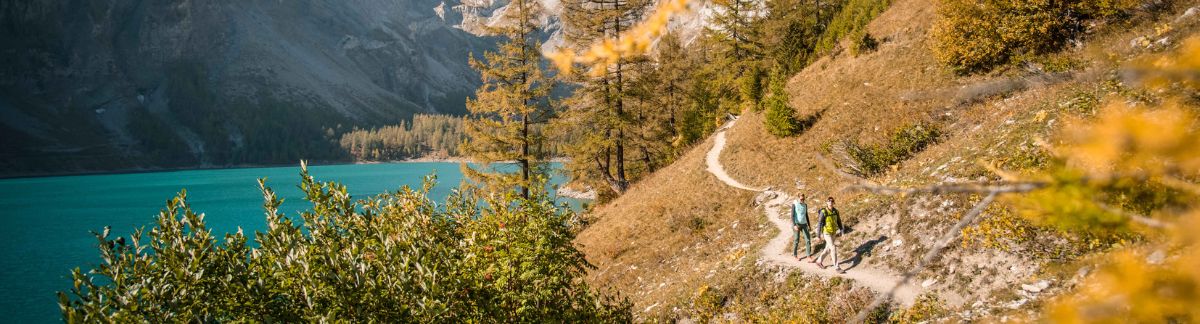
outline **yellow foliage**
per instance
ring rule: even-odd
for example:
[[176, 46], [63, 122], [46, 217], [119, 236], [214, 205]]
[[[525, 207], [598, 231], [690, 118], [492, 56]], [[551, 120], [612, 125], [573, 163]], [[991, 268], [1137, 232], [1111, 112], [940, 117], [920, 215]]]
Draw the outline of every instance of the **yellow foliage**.
[[[1189, 226], [1182, 227], [1174, 236], [1177, 240], [1175, 246], [1149, 254], [1125, 250], [1113, 256], [1111, 262], [1087, 279], [1085, 285], [1074, 295], [1064, 296], [1048, 307], [1048, 314], [1054, 322], [1065, 323], [1106, 322], [1140, 322], [1144, 323], [1177, 322], [1184, 323], [1200, 320], [1200, 255], [1192, 251], [1197, 248], [1193, 233], [1200, 231], [1200, 211], [1194, 211], [1187, 219]], [[1163, 253], [1164, 260], [1159, 264], [1154, 264], [1153, 253]], [[1166, 257], [1168, 251], [1179, 256]]]
[[1141, 79], [1149, 88], [1163, 89], [1176, 86], [1194, 90], [1200, 89], [1200, 38], [1194, 37], [1182, 43], [1179, 50], [1175, 52], [1152, 57], [1138, 61], [1133, 71], [1138, 72]]
[[666, 30], [671, 17], [688, 9], [689, 0], [667, 0], [660, 3], [653, 14], [626, 32], [614, 39], [610, 38], [603, 39], [581, 53], [576, 53], [566, 49], [561, 49], [546, 54], [549, 60], [563, 73], [571, 73], [574, 64], [581, 64], [589, 67], [589, 75], [598, 76], [607, 72], [607, 65], [615, 64], [622, 58], [628, 58], [642, 55], [648, 52], [653, 44]]
[[1069, 40], [1077, 37], [1082, 29], [1081, 24], [1085, 20], [1118, 16], [1137, 6], [1137, 0], [943, 0], [938, 12], [938, 18], [931, 31], [932, 49], [935, 56], [943, 63], [960, 72], [985, 71], [1027, 54], [1042, 54], [1057, 51]]
[[1003, 207], [993, 207], [986, 210], [989, 215], [976, 225], [965, 228], [961, 231], [963, 236], [962, 243], [963, 248], [979, 247], [1009, 252], [1027, 243], [1031, 242], [1036, 235], [1036, 230], [1029, 222]]
[[889, 322], [902, 324], [915, 323], [926, 323], [944, 316], [948, 313], [943, 301], [935, 294], [927, 293], [918, 297], [914, 304], [908, 308], [891, 314]]
[[1188, 111], [1177, 102], [1170, 102], [1155, 110], [1141, 109], [1125, 102], [1112, 102], [1103, 109], [1095, 122], [1077, 120], [1068, 125], [1066, 139], [1071, 144], [1060, 152], [1067, 158], [1069, 166], [1081, 169], [1095, 179], [1108, 179], [1114, 176], [1149, 176], [1170, 175], [1180, 173], [1193, 174], [1200, 170], [1200, 133], [1196, 129], [1196, 116]]
[[[1197, 130], [1196, 106], [1190, 101], [1174, 98], [1155, 108], [1142, 107], [1120, 102], [1111, 103], [1092, 122], [1076, 121], [1067, 126], [1065, 146], [1060, 150], [1068, 164], [1094, 180], [1053, 188], [1103, 191], [1109, 182], [1147, 181], [1178, 189], [1164, 194], [1182, 197], [1183, 205], [1153, 210], [1158, 229], [1147, 232], [1144, 242], [1114, 252], [1073, 294], [1062, 296], [1047, 306], [1046, 315], [1051, 322], [1063, 323], [1106, 322], [1185, 323], [1200, 320], [1200, 260], [1197, 250], [1200, 246], [1195, 234], [1200, 231], [1200, 191], [1195, 183], [1196, 175], [1200, 173], [1200, 134]], [[1136, 62], [1135, 71], [1141, 72], [1142, 82], [1166, 96], [1178, 98], [1193, 95], [1198, 88], [1197, 73], [1200, 69], [1200, 40], [1194, 38], [1184, 43], [1178, 51]], [[1064, 205], [1077, 203], [1085, 198], [1078, 197], [1059, 202]]]

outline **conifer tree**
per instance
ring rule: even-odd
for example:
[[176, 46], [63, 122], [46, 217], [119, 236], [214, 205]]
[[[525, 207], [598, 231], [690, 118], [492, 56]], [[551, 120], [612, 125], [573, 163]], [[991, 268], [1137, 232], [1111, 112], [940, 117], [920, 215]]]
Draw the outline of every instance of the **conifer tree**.
[[757, 34], [753, 26], [755, 21], [763, 11], [760, 4], [760, 0], [715, 0], [716, 9], [712, 17], [715, 27], [708, 30], [709, 34], [719, 40], [724, 46], [723, 50], [725, 58], [735, 63], [757, 58], [760, 54], [760, 49], [757, 43]]
[[[568, 107], [559, 123], [563, 138], [569, 141], [565, 151], [572, 161], [566, 165], [574, 177], [581, 180], [600, 180], [615, 192], [622, 193], [629, 187], [630, 175], [627, 159], [631, 156], [630, 144], [637, 117], [629, 103], [631, 72], [637, 64], [645, 64], [644, 58], [618, 58], [614, 64], [606, 64], [586, 74], [563, 75], [567, 81], [579, 85], [574, 95], [565, 101]], [[567, 46], [582, 48], [604, 38], [615, 39], [642, 18], [651, 2], [647, 0], [569, 0], [562, 2], [563, 8], [562, 18], [564, 36]]]
[[669, 32], [659, 40], [656, 56], [655, 78], [650, 82], [657, 86], [652, 97], [657, 100], [656, 104], [665, 110], [666, 124], [672, 144], [677, 148], [682, 144], [680, 140], [681, 126], [679, 120], [688, 103], [687, 92], [690, 71], [694, 70], [681, 39], [677, 33]]
[[[483, 84], [476, 92], [476, 98], [467, 101], [467, 107], [470, 114], [464, 128], [467, 138], [460, 151], [480, 165], [473, 167], [463, 164], [464, 174], [485, 184], [498, 192], [519, 186], [523, 197], [529, 198], [533, 178], [543, 176], [545, 155], [540, 149], [544, 141], [539, 127], [549, 118], [548, 97], [553, 81], [543, 74], [539, 42], [534, 39], [538, 31], [538, 20], [544, 9], [537, 0], [513, 0], [502, 14], [502, 24], [486, 27], [488, 32], [505, 38], [496, 52], [485, 52], [483, 62], [471, 57], [470, 64], [481, 73]], [[497, 163], [516, 162], [519, 168], [515, 173], [497, 169]]]
[[821, 18], [821, 1], [797, 0], [765, 0], [766, 13], [764, 17], [756, 22], [754, 27], [759, 35], [763, 36], [759, 39], [762, 49], [765, 68], [778, 71], [788, 75], [799, 71], [811, 58], [811, 53], [825, 29], [825, 22]]
[[780, 73], [776, 72], [772, 74], [770, 85], [770, 93], [765, 102], [766, 108], [765, 125], [768, 132], [778, 137], [783, 137], [795, 135], [800, 129], [800, 125], [795, 116], [795, 112], [789, 105], [790, 98], [786, 91], [786, 77]]
[[[712, 61], [716, 70], [715, 79], [711, 85], [716, 88], [710, 90], [721, 94], [718, 104], [725, 113], [738, 114], [747, 108], [757, 106], [756, 98], [761, 97], [761, 87], [748, 85], [761, 81], [761, 77], [752, 75], [753, 69], [758, 66], [761, 58], [761, 48], [755, 24], [763, 13], [760, 0], [714, 0], [715, 7], [711, 20], [712, 27], [706, 29], [706, 41], [710, 42], [717, 52]], [[757, 89], [757, 93], [742, 92], [744, 90], [753, 91]]]

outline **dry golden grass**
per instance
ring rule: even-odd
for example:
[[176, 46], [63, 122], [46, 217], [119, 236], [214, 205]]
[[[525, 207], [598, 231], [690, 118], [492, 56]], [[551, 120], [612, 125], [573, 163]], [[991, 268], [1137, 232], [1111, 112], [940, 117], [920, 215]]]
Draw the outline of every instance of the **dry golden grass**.
[[626, 194], [606, 205], [600, 206], [592, 217], [594, 221], [577, 239], [590, 262], [599, 267], [590, 273], [590, 280], [602, 287], [613, 288], [634, 301], [636, 314], [650, 307], [651, 314], [669, 311], [675, 302], [684, 302], [706, 280], [743, 265], [747, 258], [754, 259], [754, 252], [773, 230], [764, 225], [766, 221], [751, 206], [754, 193], [725, 186], [705, 171], [704, 154], [711, 145], [710, 141], [696, 147], [676, 162], [635, 185]]
[[[1155, 35], [1156, 26], [1169, 22], [1198, 1], [1184, 1], [1160, 17], [1140, 17], [1128, 26], [1103, 27], [1082, 46], [1051, 57], [1076, 61], [1077, 67], [1065, 74], [1036, 73], [1015, 67], [977, 76], [957, 77], [933, 60], [925, 36], [935, 12], [936, 0], [900, 0], [868, 26], [870, 33], [883, 40], [878, 51], [856, 57], [846, 54], [823, 58], [791, 78], [788, 88], [799, 116], [821, 115], [815, 124], [799, 136], [779, 139], [765, 132], [760, 114], [748, 113], [728, 133], [728, 145], [721, 158], [731, 176], [751, 186], [769, 186], [794, 192], [798, 181], [810, 197], [836, 196], [846, 224], [855, 228], [843, 241], [844, 254], [869, 241], [885, 237], [863, 261], [869, 266], [900, 271], [908, 269], [930, 244], [926, 238], [946, 230], [977, 197], [959, 196], [885, 197], [837, 190], [849, 183], [821, 165], [816, 157], [829, 144], [851, 139], [873, 144], [885, 141], [890, 131], [919, 122], [932, 122], [943, 130], [942, 140], [870, 180], [883, 184], [905, 186], [951, 181], [970, 181], [999, 179], [982, 165], [989, 163], [1004, 165], [1005, 159], [1032, 149], [1062, 123], [1063, 115], [1080, 113], [1080, 97], [1108, 95], [1104, 82], [1113, 79], [1120, 64], [1153, 50], [1129, 48], [1130, 40], [1141, 35]], [[712, 145], [710, 140], [698, 146], [673, 165], [659, 171], [610, 204], [598, 208], [595, 223], [580, 235], [579, 241], [597, 269], [589, 276], [592, 283], [621, 291], [635, 301], [635, 314], [651, 307], [651, 314], [671, 311], [665, 308], [689, 303], [700, 286], [716, 284], [730, 286], [732, 281], [753, 277], [726, 272], [729, 268], [753, 265], [740, 258], [750, 257], [774, 232], [750, 205], [753, 194], [724, 186], [704, 171], [703, 154]], [[1003, 301], [1014, 298], [1013, 287], [1048, 276], [1044, 260], [1031, 260], [1016, 253], [955, 247], [920, 278], [952, 304]], [[1177, 40], [1196, 31], [1198, 23], [1184, 23], [1166, 36]], [[708, 224], [701, 230], [688, 229], [693, 217]]]
[[[796, 137], [777, 139], [765, 132], [760, 114], [747, 114], [730, 133], [729, 146], [723, 159], [730, 175], [749, 184], [794, 190], [802, 182], [809, 197], [832, 195], [838, 198], [845, 221], [857, 228], [845, 241], [852, 247], [886, 235], [887, 240], [873, 251], [866, 264], [903, 271], [914, 263], [915, 257], [926, 250], [927, 238], [948, 229], [974, 198], [965, 196], [884, 197], [837, 190], [850, 183], [824, 167], [815, 157], [829, 145], [846, 139], [878, 144], [896, 129], [922, 121], [938, 124], [944, 133], [941, 141], [870, 180], [896, 186], [999, 179], [984, 164], [1003, 164], [1004, 160], [1034, 147], [1060, 124], [1062, 114], [1075, 113], [1073, 103], [1082, 94], [1105, 96], [1102, 84], [1113, 77], [1119, 64], [1147, 52], [1129, 48], [1129, 39], [1154, 32], [1159, 23], [1146, 21], [1091, 39], [1084, 47], [1057, 55], [1078, 61], [1082, 67], [1067, 74], [1037, 74], [1014, 68], [977, 76], [957, 77], [938, 65], [928, 50], [922, 23], [932, 20], [933, 2], [921, 0], [900, 1], [870, 25], [870, 32], [888, 38], [877, 52], [857, 57], [846, 55], [822, 59], [792, 78], [788, 87], [799, 116], [821, 115], [812, 128]], [[943, 264], [923, 276], [953, 304], [972, 301], [1029, 281], [1039, 274], [1042, 260], [1027, 260], [1017, 255], [995, 251], [954, 249], [945, 258]], [[1168, 22], [1178, 16], [1182, 9], [1161, 17]], [[898, 238], [902, 243], [894, 249], [887, 246]], [[1187, 35], [1194, 26], [1174, 31]], [[831, 153], [833, 160], [844, 158]]]

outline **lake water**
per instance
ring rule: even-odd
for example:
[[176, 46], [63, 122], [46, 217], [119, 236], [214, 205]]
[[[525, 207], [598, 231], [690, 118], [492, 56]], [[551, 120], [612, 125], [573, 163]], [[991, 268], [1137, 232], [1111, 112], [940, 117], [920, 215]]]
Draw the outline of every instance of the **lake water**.
[[[6, 323], [48, 323], [61, 321], [55, 292], [71, 289], [70, 270], [76, 267], [86, 269], [99, 261], [96, 239], [88, 231], [99, 231], [105, 226], [111, 226], [113, 235], [129, 235], [135, 228], [152, 225], [159, 210], [181, 189], [187, 188], [189, 201], [194, 211], [205, 213], [207, 226], [217, 234], [236, 231], [239, 226], [248, 234], [265, 230], [266, 224], [256, 179], [267, 176], [269, 184], [284, 201], [279, 211], [291, 217], [311, 206], [302, 196], [299, 188], [299, 167], [272, 167], [53, 177], [0, 179], [0, 277], [0, 311]], [[396, 190], [405, 185], [419, 187], [423, 176], [435, 172], [439, 182], [430, 195], [438, 202], [462, 181], [458, 163], [431, 162], [312, 166], [309, 171], [318, 181], [336, 181], [346, 185], [355, 198]], [[563, 178], [555, 175], [551, 183], [561, 183]]]

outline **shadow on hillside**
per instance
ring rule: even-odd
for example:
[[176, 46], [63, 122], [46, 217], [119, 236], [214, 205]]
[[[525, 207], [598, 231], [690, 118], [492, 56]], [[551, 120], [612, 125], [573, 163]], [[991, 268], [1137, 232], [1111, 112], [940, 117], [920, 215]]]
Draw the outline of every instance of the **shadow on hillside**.
[[802, 134], [813, 127], [819, 121], [829, 108], [826, 107], [812, 114], [796, 120], [795, 122], [797, 129], [796, 136]]
[[847, 269], [852, 269], [858, 266], [862, 261], [864, 255], [870, 255], [876, 245], [885, 241], [889, 238], [885, 235], [880, 235], [878, 238], [865, 242], [857, 247], [854, 251], [855, 255], [841, 263], [850, 263], [850, 265]]

